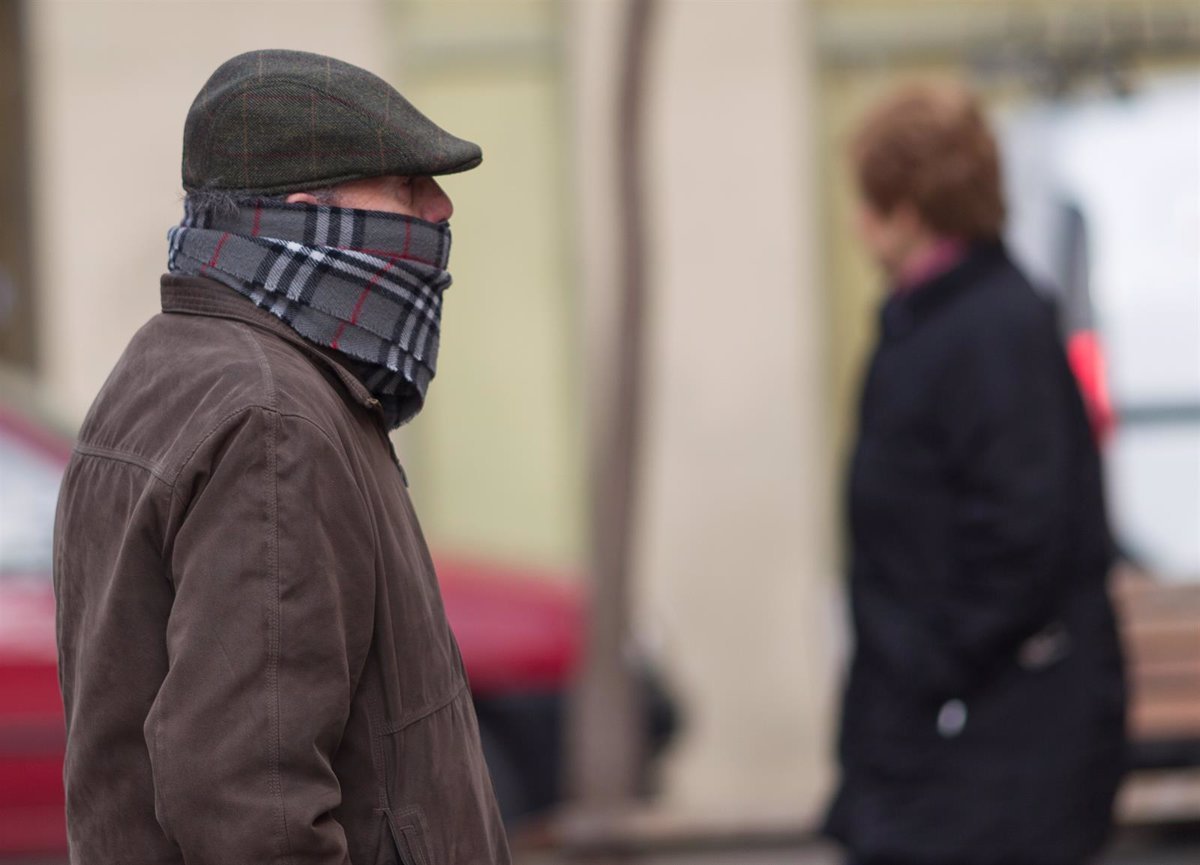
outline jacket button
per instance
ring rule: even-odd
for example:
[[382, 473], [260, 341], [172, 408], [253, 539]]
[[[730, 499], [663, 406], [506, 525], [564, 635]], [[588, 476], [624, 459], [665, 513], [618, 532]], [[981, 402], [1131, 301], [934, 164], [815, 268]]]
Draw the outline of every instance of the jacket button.
[[937, 718], [937, 728], [939, 735], [947, 739], [954, 738], [961, 734], [966, 725], [968, 714], [966, 706], [961, 700], [953, 699], [942, 705]]

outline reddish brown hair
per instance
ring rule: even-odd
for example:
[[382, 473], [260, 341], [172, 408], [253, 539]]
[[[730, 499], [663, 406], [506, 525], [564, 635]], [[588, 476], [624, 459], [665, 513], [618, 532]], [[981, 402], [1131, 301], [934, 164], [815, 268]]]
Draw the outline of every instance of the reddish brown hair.
[[996, 143], [977, 100], [970, 91], [956, 84], [924, 84], [905, 86], [880, 103], [862, 120], [851, 150], [859, 190], [867, 202], [882, 213], [890, 213], [899, 203], [911, 204], [928, 227], [940, 234], [971, 239], [995, 239], [1004, 228], [1005, 210]]

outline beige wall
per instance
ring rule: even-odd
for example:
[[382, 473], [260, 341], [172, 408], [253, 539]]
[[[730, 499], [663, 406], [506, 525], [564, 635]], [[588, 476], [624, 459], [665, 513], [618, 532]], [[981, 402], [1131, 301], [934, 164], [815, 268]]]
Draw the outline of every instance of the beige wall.
[[33, 0], [31, 10], [32, 108], [42, 378], [69, 419], [79, 420], [134, 330], [158, 309], [157, 275], [165, 269], [166, 231], [180, 217], [179, 155], [184, 117], [194, 94], [218, 63], [239, 52], [267, 46], [319, 51], [356, 63], [392, 79], [437, 121], [484, 146], [484, 167], [445, 183], [456, 202], [455, 241], [440, 371], [425, 413], [401, 438], [429, 536], [438, 549], [565, 570], [575, 568], [582, 541], [577, 413], [571, 411], [573, 293], [565, 270], [570, 248], [563, 187], [561, 101], [558, 69], [553, 60], [556, 4], [537, 0], [436, 3], [361, 0], [141, 2], [137, 0]]
[[822, 310], [816, 281], [811, 151], [807, 134], [813, 109], [803, 4], [778, 0], [744, 4], [693, 4], [677, 0], [665, 7], [652, 117], [656, 266], [654, 389], [647, 485], [647, 527], [642, 560], [646, 604], [674, 623], [676, 669], [681, 687], [700, 704], [672, 775], [673, 793], [704, 805], [811, 807], [822, 790], [827, 762], [826, 711], [831, 657], [827, 475], [821, 461]]
[[481, 144], [485, 159], [480, 169], [442, 181], [456, 203], [451, 269], [456, 281], [447, 296], [438, 376], [423, 414], [402, 435], [402, 449], [412, 469], [413, 493], [432, 541], [440, 548], [492, 560], [550, 568], [552, 574], [577, 573], [583, 546], [583, 460], [577, 395], [581, 361], [577, 336], [578, 290], [571, 267], [573, 243], [570, 209], [558, 4], [544, 0], [424, 0], [395, 5], [391, 31], [398, 33], [396, 75], [412, 99], [450, 129]]
[[379, 2], [312, 0], [304, 3], [252, 2], [223, 2], [141, 2], [137, 0], [36, 0], [30, 3], [32, 152], [35, 196], [35, 263], [39, 292], [41, 366], [44, 382], [67, 416], [79, 420], [135, 329], [159, 309], [157, 275], [165, 270], [167, 228], [181, 216], [180, 151], [184, 118], [193, 96], [218, 63], [241, 51], [270, 46], [322, 51], [371, 68], [380, 68], [385, 48]]
[[[601, 342], [612, 269], [608, 102], [615, 69], [610, 40], [621, 3], [538, 0], [258, 3], [230, 3], [42, 0], [31, 4], [37, 249], [45, 384], [78, 420], [136, 327], [155, 312], [167, 227], [180, 218], [179, 145], [187, 105], [213, 67], [232, 54], [269, 44], [331, 53], [396, 80], [434, 119], [484, 145], [483, 168], [445, 183], [456, 200], [454, 285], [448, 298], [443, 360], [427, 411], [401, 438], [424, 521], [436, 546], [572, 571], [583, 566], [584, 404], [602, 382]], [[649, 166], [654, 291], [647, 436], [637, 567], [640, 629], [662, 637], [662, 663], [680, 689], [689, 724], [667, 767], [667, 801], [684, 808], [801, 811], [816, 802], [828, 775], [828, 710], [838, 613], [830, 558], [830, 470], [823, 460], [824, 312], [816, 279], [810, 137], [813, 110], [804, 4], [782, 0], [711, 3], [666, 1], [653, 52]]]
[[[830, 335], [828, 436], [832, 459], [842, 460], [853, 430], [861, 371], [874, 337], [884, 281], [865, 255], [853, 231], [855, 200], [846, 158], [847, 143], [858, 120], [872, 104], [902, 81], [947, 78], [965, 80], [979, 89], [989, 109], [1020, 103], [1036, 95], [1036, 79], [1029, 68], [991, 69], [986, 75], [972, 65], [984, 48], [1003, 52], [1012, 62], [1023, 54], [1064, 57], [1069, 70], [1082, 55], [1105, 50], [1106, 42], [1126, 43], [1113, 55], [1134, 80], [1148, 72], [1197, 67], [1194, 33], [1200, 33], [1200, 7], [1190, 0], [1002, 0], [986, 4], [949, 0], [817, 0], [815, 6], [821, 23], [818, 121], [813, 125], [822, 171], [820, 198], [823, 215], [824, 282], [829, 299], [827, 328]], [[1150, 38], [1163, 48], [1170, 47], [1172, 32], [1181, 40], [1168, 52], [1126, 49]]]
[[[683, 810], [804, 813], [819, 803], [829, 776], [828, 722], [837, 612], [829, 549], [829, 472], [823, 462], [823, 316], [816, 279], [811, 148], [812, 85], [804, 4], [777, 0], [740, 4], [663, 2], [650, 63], [646, 167], [651, 223], [651, 316], [643, 486], [639, 503], [638, 612], [643, 630], [661, 637], [661, 657], [683, 700], [688, 725], [667, 766], [667, 804]], [[583, 254], [587, 291], [592, 339], [612, 340], [600, 325], [611, 316], [612, 199], [611, 102], [617, 8], [587, 4], [575, 18], [575, 96], [580, 200], [588, 247]], [[589, 41], [607, 33], [607, 52]]]
[[[42, 365], [46, 387], [75, 420], [81, 416], [135, 328], [158, 309], [156, 276], [165, 266], [165, 232], [180, 215], [179, 150], [184, 115], [195, 92], [217, 63], [238, 52], [267, 45], [320, 51], [366, 66], [401, 84], [437, 121], [484, 145], [483, 168], [445, 182], [458, 205], [442, 364], [426, 413], [401, 437], [423, 518], [435, 546], [575, 572], [583, 565], [584, 408], [604, 386], [615, 270], [611, 113], [622, 0], [244, 0], [30, 0], [35, 226]], [[653, 637], [686, 710], [687, 726], [667, 764], [666, 801], [677, 809], [806, 812], [818, 804], [830, 777], [830, 710], [843, 628], [836, 570], [836, 461], [850, 424], [857, 366], [870, 337], [878, 282], [847, 234], [851, 200], [839, 157], [845, 131], [896, 70], [886, 67], [833, 70], [817, 84], [809, 6], [833, 9], [836, 2], [662, 0], [650, 73], [647, 162], [652, 290], [645, 451], [636, 570], [639, 630]]]

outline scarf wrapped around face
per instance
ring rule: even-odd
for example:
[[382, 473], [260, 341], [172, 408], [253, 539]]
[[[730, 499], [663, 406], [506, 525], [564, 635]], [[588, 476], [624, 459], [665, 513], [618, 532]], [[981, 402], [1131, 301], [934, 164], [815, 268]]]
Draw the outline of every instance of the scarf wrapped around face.
[[170, 229], [168, 269], [173, 273], [212, 278], [230, 287], [282, 320], [305, 339], [345, 354], [366, 387], [380, 401], [390, 429], [395, 428], [419, 413], [436, 369], [443, 293], [452, 281], [446, 269], [450, 244], [449, 226], [405, 216], [355, 209], [262, 201], [240, 206], [232, 213], [187, 200], [183, 223]]

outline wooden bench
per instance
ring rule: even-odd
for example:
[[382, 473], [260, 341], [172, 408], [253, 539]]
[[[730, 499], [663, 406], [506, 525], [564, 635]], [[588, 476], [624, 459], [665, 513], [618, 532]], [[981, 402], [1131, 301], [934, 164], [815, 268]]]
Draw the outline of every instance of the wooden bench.
[[1131, 692], [1130, 728], [1135, 764], [1165, 765], [1191, 762], [1200, 767], [1200, 583], [1173, 584], [1161, 582], [1127, 569], [1117, 576], [1114, 591], [1127, 659]]

